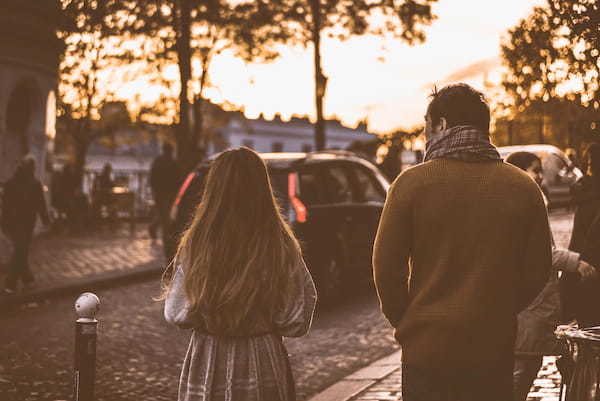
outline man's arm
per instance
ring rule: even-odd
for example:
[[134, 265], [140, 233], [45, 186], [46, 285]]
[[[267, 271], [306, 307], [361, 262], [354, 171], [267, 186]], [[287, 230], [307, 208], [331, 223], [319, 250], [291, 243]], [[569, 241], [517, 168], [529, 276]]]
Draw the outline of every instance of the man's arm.
[[409, 264], [412, 222], [412, 207], [410, 197], [411, 193], [402, 184], [403, 180], [402, 175], [391, 185], [380, 221], [374, 245], [373, 260], [373, 269], [374, 279], [382, 311], [391, 324], [396, 327], [408, 305], [408, 290]]
[[527, 307], [545, 286], [552, 268], [553, 259], [552, 256], [552, 244], [551, 233], [549, 225], [547, 211], [540, 191], [536, 188], [534, 195], [533, 204], [530, 210], [530, 224], [528, 236], [524, 245], [520, 274], [517, 279], [518, 291], [518, 298], [517, 311], [519, 312]]

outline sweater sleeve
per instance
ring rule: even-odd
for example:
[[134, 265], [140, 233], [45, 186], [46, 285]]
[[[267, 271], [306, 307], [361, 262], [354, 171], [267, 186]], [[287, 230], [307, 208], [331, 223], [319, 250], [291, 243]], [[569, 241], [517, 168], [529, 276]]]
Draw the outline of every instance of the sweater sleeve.
[[407, 308], [408, 302], [409, 256], [410, 258], [412, 231], [412, 208], [410, 196], [411, 192], [403, 184], [403, 175], [400, 175], [390, 187], [380, 221], [374, 245], [373, 256], [373, 271], [375, 284], [380, 303], [381, 310], [393, 327], [397, 326]]
[[275, 318], [274, 325], [278, 334], [287, 337], [298, 337], [306, 335], [311, 325], [317, 298], [316, 290], [311, 276], [301, 255], [298, 255], [298, 260], [292, 271], [290, 284], [281, 308]]
[[180, 264], [175, 269], [174, 276], [165, 301], [164, 312], [164, 316], [167, 322], [183, 328], [190, 328], [194, 326], [195, 321], [192, 317], [189, 304], [184, 286], [184, 273]]
[[529, 215], [531, 219], [523, 250], [524, 257], [522, 259], [517, 286], [518, 291], [517, 310], [519, 312], [528, 306], [535, 298], [543, 288], [547, 282], [553, 264], [552, 245], [552, 241], [547, 212], [540, 189], [536, 188], [534, 192], [534, 197]]

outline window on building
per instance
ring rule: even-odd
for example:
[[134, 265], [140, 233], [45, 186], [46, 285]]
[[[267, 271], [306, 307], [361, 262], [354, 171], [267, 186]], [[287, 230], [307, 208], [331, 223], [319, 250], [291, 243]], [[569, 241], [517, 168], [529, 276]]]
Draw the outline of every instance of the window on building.
[[273, 142], [271, 146], [272, 152], [283, 152], [283, 143], [281, 142]]
[[249, 147], [247, 148], [254, 149], [254, 141], [249, 139], [244, 139], [242, 142], [242, 146]]
[[307, 153], [312, 151], [312, 145], [308, 144], [302, 144], [302, 152], [303, 152]]

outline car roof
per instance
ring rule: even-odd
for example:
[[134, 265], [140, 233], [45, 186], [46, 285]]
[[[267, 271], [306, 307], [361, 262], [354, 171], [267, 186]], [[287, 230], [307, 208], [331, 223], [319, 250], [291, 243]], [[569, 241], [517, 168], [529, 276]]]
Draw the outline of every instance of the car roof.
[[512, 153], [520, 151], [524, 151], [534, 153], [539, 155], [542, 154], [552, 153], [557, 154], [562, 154], [561, 150], [555, 146], [546, 144], [533, 144], [529, 145], [518, 145], [498, 147], [498, 151], [503, 157], [507, 156]]
[[[331, 151], [299, 152], [268, 152], [258, 153], [261, 158], [266, 162], [269, 167], [274, 168], [279, 168], [284, 169], [293, 167], [299, 164], [307, 164], [337, 160], [350, 160], [364, 163], [364, 160], [352, 152], [337, 150], [329, 150]], [[207, 161], [200, 163], [199, 168], [206, 166], [220, 154], [218, 153], [210, 156]]]

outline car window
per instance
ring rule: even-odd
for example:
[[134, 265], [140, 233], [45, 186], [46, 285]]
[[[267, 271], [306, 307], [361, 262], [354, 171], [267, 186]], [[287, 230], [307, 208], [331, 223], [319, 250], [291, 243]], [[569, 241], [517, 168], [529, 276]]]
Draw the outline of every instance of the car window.
[[351, 168], [357, 180], [357, 189], [358, 201], [363, 202], [385, 202], [385, 193], [373, 175], [373, 173], [363, 166], [355, 166]]
[[308, 206], [329, 204], [334, 203], [347, 203], [352, 201], [352, 195], [349, 180], [345, 170], [342, 168], [328, 164], [322, 166], [307, 168], [299, 172], [300, 183], [299, 190], [299, 198]]
[[352, 195], [351, 186], [346, 169], [340, 166], [325, 165], [320, 168], [319, 175], [320, 184], [324, 190], [326, 196], [324, 200], [328, 203], [348, 203], [352, 202]]
[[550, 176], [555, 176], [558, 172], [567, 167], [566, 163], [558, 156], [549, 152], [543, 159], [542, 163], [545, 174], [546, 172]]
[[325, 201], [325, 195], [324, 190], [319, 184], [315, 170], [305, 170], [300, 172], [299, 177], [300, 182], [299, 191], [299, 197], [305, 204], [310, 206], [315, 205], [323, 204]]

